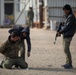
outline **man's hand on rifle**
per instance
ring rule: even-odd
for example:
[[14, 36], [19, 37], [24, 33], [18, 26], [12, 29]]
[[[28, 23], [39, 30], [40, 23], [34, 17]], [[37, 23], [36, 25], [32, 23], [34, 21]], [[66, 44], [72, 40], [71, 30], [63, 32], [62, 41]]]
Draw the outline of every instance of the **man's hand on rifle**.
[[60, 37], [61, 36], [60, 32], [57, 32], [56, 35], [56, 37]]
[[55, 37], [55, 41], [53, 43], [55, 44], [58, 36], [59, 37], [62, 35], [58, 32], [57, 32]]

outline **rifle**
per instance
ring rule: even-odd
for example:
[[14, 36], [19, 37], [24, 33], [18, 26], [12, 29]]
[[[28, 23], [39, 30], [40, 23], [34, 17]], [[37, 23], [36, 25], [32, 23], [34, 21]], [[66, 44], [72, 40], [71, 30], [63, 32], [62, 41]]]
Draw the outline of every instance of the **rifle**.
[[56, 33], [54, 42], [52, 43], [56, 44], [57, 38], [58, 37], [57, 34], [58, 33]]
[[56, 44], [57, 38], [62, 36], [60, 35], [62, 34], [59, 35], [56, 33], [54, 42], [52, 43]]
[[[62, 36], [61, 35], [60, 33], [59, 35], [56, 33], [54, 42], [52, 43], [56, 44], [57, 38]], [[60, 24], [57, 30], [58, 31], [62, 30], [61, 29], [61, 26], [64, 26], [64, 22], [60, 22]]]

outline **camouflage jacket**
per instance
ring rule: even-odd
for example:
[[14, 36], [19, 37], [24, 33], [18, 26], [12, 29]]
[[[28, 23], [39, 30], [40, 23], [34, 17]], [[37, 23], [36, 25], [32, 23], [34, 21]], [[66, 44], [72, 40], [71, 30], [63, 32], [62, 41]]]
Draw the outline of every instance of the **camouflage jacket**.
[[0, 53], [1, 53], [6, 57], [12, 58], [13, 59], [18, 58], [18, 54], [19, 50], [18, 43], [12, 43], [8, 40], [0, 46]]
[[33, 20], [34, 16], [34, 12], [31, 10], [28, 11], [28, 16], [29, 20]]

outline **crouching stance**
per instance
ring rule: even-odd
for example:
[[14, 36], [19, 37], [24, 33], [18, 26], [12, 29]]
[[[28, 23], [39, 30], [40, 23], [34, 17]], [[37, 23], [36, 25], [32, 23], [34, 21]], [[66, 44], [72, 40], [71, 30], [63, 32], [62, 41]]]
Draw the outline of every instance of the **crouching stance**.
[[20, 37], [19, 36], [17, 32], [15, 31], [16, 32], [12, 32], [10, 36], [9, 36], [7, 41], [0, 46], [0, 53], [4, 55], [5, 57], [6, 58], [2, 61], [1, 66], [4, 68], [10, 69], [13, 67], [11, 66], [18, 65], [20, 68], [25, 69], [28, 67], [28, 64], [24, 61], [22, 57], [20, 57], [19, 53], [19, 49], [18, 42]]

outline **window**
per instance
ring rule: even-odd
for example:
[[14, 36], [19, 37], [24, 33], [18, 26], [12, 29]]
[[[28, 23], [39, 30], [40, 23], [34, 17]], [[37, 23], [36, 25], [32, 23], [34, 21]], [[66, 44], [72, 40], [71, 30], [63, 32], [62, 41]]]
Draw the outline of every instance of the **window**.
[[18, 0], [17, 5], [16, 3], [17, 7], [17, 11], [19, 12], [22, 11], [26, 3], [26, 0]]

